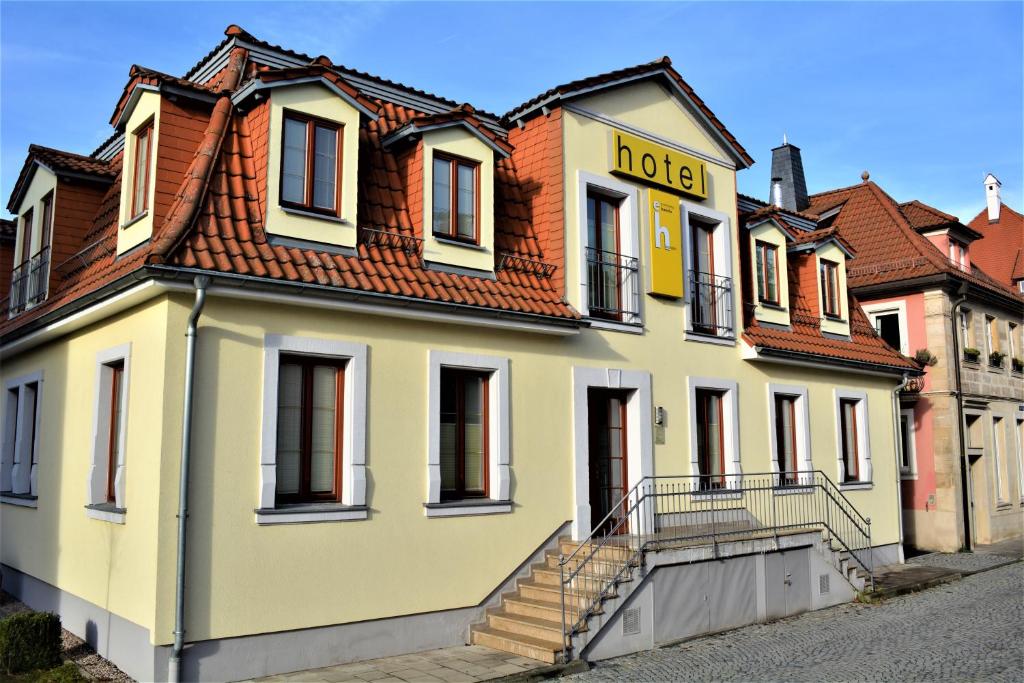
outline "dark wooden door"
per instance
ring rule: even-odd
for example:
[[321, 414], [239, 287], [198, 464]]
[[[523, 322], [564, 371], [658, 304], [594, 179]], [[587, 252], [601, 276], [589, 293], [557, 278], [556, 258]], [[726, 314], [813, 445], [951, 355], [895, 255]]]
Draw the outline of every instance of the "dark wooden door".
[[606, 531], [613, 530], [617, 533], [624, 533], [628, 530], [622, 519], [627, 513], [626, 506], [618, 505], [627, 492], [627, 444], [626, 421], [626, 396], [624, 392], [608, 390], [591, 389], [588, 396], [589, 414], [589, 458], [591, 521], [591, 529]]

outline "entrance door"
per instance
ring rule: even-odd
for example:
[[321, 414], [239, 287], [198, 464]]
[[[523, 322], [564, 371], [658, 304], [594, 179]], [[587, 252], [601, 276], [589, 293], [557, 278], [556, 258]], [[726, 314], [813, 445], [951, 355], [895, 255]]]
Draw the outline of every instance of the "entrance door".
[[628, 529], [622, 519], [627, 511], [626, 506], [617, 506], [627, 492], [626, 392], [591, 388], [588, 392], [589, 420], [589, 467], [591, 518], [591, 529], [605, 532], [613, 530], [617, 533], [625, 533]]

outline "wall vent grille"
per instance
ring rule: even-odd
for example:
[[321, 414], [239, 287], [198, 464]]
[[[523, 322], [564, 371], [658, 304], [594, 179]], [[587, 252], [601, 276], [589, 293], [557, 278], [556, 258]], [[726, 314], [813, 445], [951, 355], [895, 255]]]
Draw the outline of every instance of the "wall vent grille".
[[830, 591], [830, 578], [828, 574], [822, 574], [819, 578], [819, 595], [827, 595]]
[[622, 631], [623, 635], [637, 635], [641, 633], [640, 614], [640, 608], [628, 608], [623, 611], [622, 624]]

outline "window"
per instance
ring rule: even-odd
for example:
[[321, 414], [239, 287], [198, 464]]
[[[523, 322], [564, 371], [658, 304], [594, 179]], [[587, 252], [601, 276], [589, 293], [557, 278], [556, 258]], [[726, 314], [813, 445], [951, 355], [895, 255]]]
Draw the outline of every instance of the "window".
[[504, 358], [431, 350], [429, 363], [428, 448], [428, 489], [424, 513], [429, 517], [443, 517], [511, 512], [510, 489], [508, 360]]
[[912, 408], [900, 410], [900, 432], [901, 444], [900, 473], [903, 478], [913, 478], [916, 474], [916, 449], [915, 436], [916, 432], [914, 412]]
[[132, 191], [131, 218], [136, 218], [148, 210], [151, 158], [152, 150], [153, 122], [151, 121], [142, 126], [134, 135], [134, 159]]
[[52, 238], [53, 216], [53, 200], [54, 194], [51, 190], [42, 200], [42, 218], [40, 226], [41, 231], [40, 242], [40, 253], [50, 247]]
[[435, 154], [433, 160], [432, 226], [433, 234], [457, 240], [476, 243], [479, 239], [478, 230], [478, 201], [479, 163]]
[[762, 303], [779, 305], [778, 265], [777, 246], [757, 240], [756, 247], [757, 286], [758, 299]]
[[1008, 344], [1008, 353], [1011, 358], [1019, 359], [1020, 343], [1018, 339], [1019, 329], [1018, 323], [1008, 322], [1007, 334]]
[[724, 417], [723, 404], [724, 392], [699, 387], [695, 393], [696, 403], [697, 463], [701, 489], [722, 488], [725, 484], [725, 450], [723, 425]]
[[487, 415], [488, 373], [451, 368], [441, 368], [440, 449], [441, 481], [441, 501], [487, 496]]
[[992, 355], [1000, 352], [998, 325], [996, 318], [992, 316], [985, 315], [986, 349], [989, 366], [998, 367], [1002, 365], [1001, 357], [998, 361]]
[[29, 209], [22, 217], [22, 225], [21, 264], [27, 263], [30, 259], [32, 255], [31, 249], [32, 245], [33, 219], [33, 210]]
[[960, 344], [962, 350], [969, 348], [973, 348], [973, 314], [970, 308], [962, 308], [959, 313], [959, 322]]
[[1006, 434], [1004, 422], [1002, 417], [993, 416], [992, 420], [993, 432], [993, 450], [997, 500], [999, 504], [1007, 504], [1010, 500], [1010, 489], [1008, 465], [1008, 455], [1006, 445]]
[[588, 305], [591, 316], [620, 320], [623, 313], [622, 260], [620, 242], [619, 201], [591, 190], [587, 193], [588, 295]]
[[820, 278], [821, 292], [823, 307], [823, 312], [826, 317], [839, 318], [841, 314], [839, 298], [838, 269], [838, 264], [830, 261], [822, 260], [820, 263]]
[[968, 270], [967, 251], [967, 247], [963, 244], [956, 240], [949, 239], [949, 260], [956, 266], [962, 270]]
[[365, 445], [367, 390], [366, 374], [368, 349], [366, 345], [338, 340], [267, 334], [264, 340], [259, 506], [256, 510], [256, 522], [261, 525], [361, 520], [367, 518]]
[[1023, 505], [1024, 503], [1024, 418], [1018, 418], [1016, 421], [1016, 448], [1017, 462], [1018, 484], [1018, 496]]
[[340, 201], [341, 124], [286, 111], [284, 115], [280, 199], [281, 205], [337, 216]]
[[318, 501], [339, 501], [341, 488], [342, 409], [344, 392], [344, 361], [313, 357], [281, 355], [278, 379], [277, 456], [277, 484], [276, 499], [281, 502], [304, 503]]
[[775, 450], [778, 468], [780, 485], [793, 485], [797, 483], [798, 460], [797, 433], [797, 396], [778, 394], [774, 394], [775, 410], [775, 427], [774, 432], [776, 448]]
[[902, 341], [900, 331], [900, 321], [898, 312], [892, 312], [890, 313], [880, 313], [873, 316], [873, 320], [876, 331], [881, 338], [890, 346], [898, 350], [902, 348]]
[[130, 368], [130, 343], [101, 351], [96, 356], [97, 367], [95, 396], [92, 459], [89, 475], [86, 514], [92, 518], [115, 523], [124, 523], [126, 508], [125, 488], [128, 400]]
[[843, 470], [844, 470], [843, 482], [859, 482], [860, 471], [859, 454], [860, 447], [858, 429], [858, 401], [847, 399], [840, 399], [840, 434]]
[[40, 412], [39, 408], [42, 373], [38, 372], [30, 375], [10, 380], [5, 383], [3, 436], [2, 451], [0, 455], [0, 495], [5, 503], [35, 507], [40, 425]]

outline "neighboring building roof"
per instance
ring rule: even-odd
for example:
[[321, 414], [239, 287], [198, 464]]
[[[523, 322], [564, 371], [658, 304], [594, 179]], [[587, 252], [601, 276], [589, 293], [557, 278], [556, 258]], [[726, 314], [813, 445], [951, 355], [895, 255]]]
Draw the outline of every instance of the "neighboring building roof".
[[982, 210], [970, 223], [971, 227], [981, 234], [981, 238], [972, 243], [970, 250], [971, 261], [978, 264], [1000, 282], [1011, 285], [1024, 278], [1024, 215], [1001, 203], [998, 222], [989, 222], [986, 208]]
[[939, 210], [918, 200], [913, 200], [899, 205], [900, 210], [913, 228], [921, 233], [942, 229], [950, 229], [958, 231], [971, 238], [976, 239], [981, 237], [980, 233], [961, 223], [957, 217]]
[[[16, 240], [16, 223], [14, 220], [6, 219], [0, 219], [0, 243], [8, 244], [7, 243], [13, 244]], [[6, 275], [4, 274], [0, 274], [0, 278]]]
[[744, 166], [750, 166], [755, 162], [733, 135], [674, 68], [669, 57], [663, 56], [658, 60], [580, 79], [556, 86], [534, 97], [506, 113], [503, 118], [507, 120], [513, 120], [537, 108], [549, 105], [561, 100], [584, 94], [590, 94], [597, 90], [618, 86], [624, 83], [647, 78], [665, 78], [672, 85], [679, 88], [722, 137], [726, 145]]
[[78, 154], [32, 144], [7, 204], [8, 211], [13, 212], [30, 182], [37, 164], [41, 165], [57, 174], [62, 173], [88, 177], [103, 182], [111, 182], [116, 173], [107, 162]]
[[[918, 233], [897, 202], [872, 181], [868, 180], [859, 184], [813, 195], [807, 212], [821, 215], [838, 206], [843, 206], [830, 223], [857, 252], [857, 259], [847, 270], [850, 286], [855, 289], [868, 286], [902, 282], [911, 279], [943, 274], [965, 281], [999, 295], [1021, 301], [1023, 297], [1011, 288], [996, 281], [979, 268], [973, 267], [967, 273], [954, 264], [925, 237]], [[930, 209], [938, 216], [949, 216], [918, 202], [912, 211]]]

